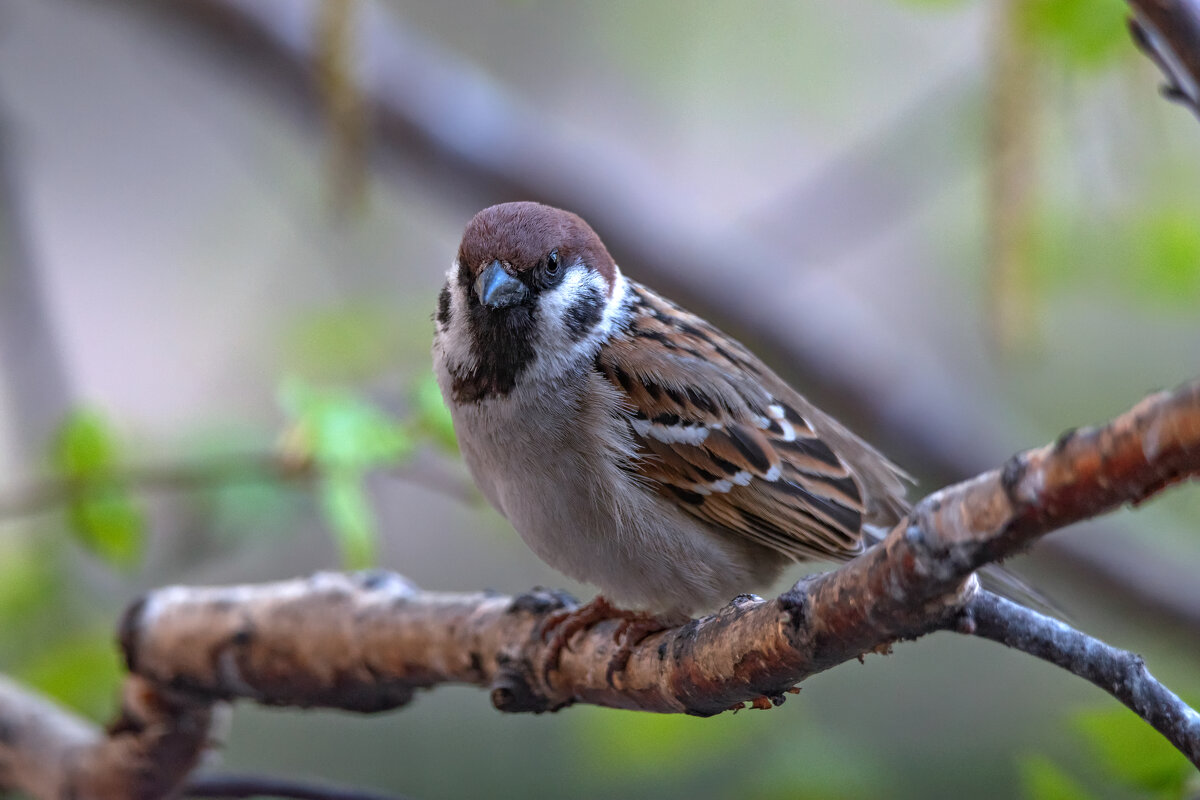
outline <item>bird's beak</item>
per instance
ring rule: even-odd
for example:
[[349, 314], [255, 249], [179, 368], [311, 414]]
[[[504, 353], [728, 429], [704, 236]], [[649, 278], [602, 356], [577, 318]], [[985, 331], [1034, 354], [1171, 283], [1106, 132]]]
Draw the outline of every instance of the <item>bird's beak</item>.
[[523, 301], [529, 293], [526, 285], [506, 271], [498, 260], [493, 260], [481, 273], [475, 283], [475, 291], [481, 303], [495, 309], [510, 307]]

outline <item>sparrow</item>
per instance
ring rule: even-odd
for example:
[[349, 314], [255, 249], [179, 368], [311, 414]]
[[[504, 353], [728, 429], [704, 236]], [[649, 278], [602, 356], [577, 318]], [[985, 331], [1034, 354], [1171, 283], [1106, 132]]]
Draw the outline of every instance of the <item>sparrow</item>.
[[559, 648], [576, 629], [603, 618], [619, 617], [647, 632], [717, 607], [737, 595], [768, 587], [792, 561], [851, 559], [907, 513], [905, 472], [797, 392], [740, 343], [703, 319], [623, 274], [596, 233], [579, 215], [533, 202], [512, 202], [485, 208], [468, 223], [437, 303], [432, 353], [437, 379], [451, 415], [464, 460], [483, 494], [546, 564], [601, 591], [596, 601], [562, 616], [574, 618], [554, 635]]

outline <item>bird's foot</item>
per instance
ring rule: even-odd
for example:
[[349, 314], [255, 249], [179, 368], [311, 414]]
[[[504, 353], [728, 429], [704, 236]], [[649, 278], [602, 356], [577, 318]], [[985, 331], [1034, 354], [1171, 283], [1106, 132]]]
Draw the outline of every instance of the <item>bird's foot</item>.
[[618, 646], [606, 667], [606, 682], [612, 687], [615, 674], [624, 670], [634, 649], [642, 640], [655, 633], [668, 629], [673, 626], [657, 616], [644, 612], [628, 612], [613, 635], [613, 640]]
[[550, 673], [558, 668], [562, 651], [566, 648], [571, 638], [577, 633], [600, 621], [611, 617], [617, 610], [602, 596], [598, 596], [591, 601], [581, 606], [559, 610], [548, 615], [540, 626], [539, 635], [547, 645], [542, 666], [542, 679], [548, 682]]
[[605, 620], [617, 619], [621, 621], [612, 638], [619, 646], [611, 658], [606, 673], [607, 682], [611, 685], [614, 674], [624, 669], [635, 646], [648, 635], [671, 627], [661, 619], [647, 612], [626, 610], [615, 607], [602, 595], [582, 606], [553, 613], [547, 616], [540, 629], [540, 635], [547, 644], [542, 669], [542, 678], [548, 682], [551, 672], [558, 668], [562, 651], [567, 648], [572, 637], [577, 633]]

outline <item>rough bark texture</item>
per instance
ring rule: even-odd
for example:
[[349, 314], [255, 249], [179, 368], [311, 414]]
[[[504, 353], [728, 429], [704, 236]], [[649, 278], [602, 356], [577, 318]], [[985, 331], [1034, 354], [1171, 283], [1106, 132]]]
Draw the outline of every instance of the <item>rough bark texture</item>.
[[1006, 466], [931, 495], [878, 546], [835, 571], [808, 579], [772, 601], [744, 595], [716, 614], [645, 638], [610, 684], [606, 677], [617, 622], [604, 622], [578, 634], [547, 680], [542, 669], [548, 654], [539, 630], [543, 618], [569, 601], [551, 592], [510, 597], [427, 593], [391, 573], [320, 574], [304, 580], [229, 588], [169, 588], [150, 593], [130, 610], [123, 625], [122, 642], [130, 670], [160, 685], [214, 699], [248, 698], [268, 704], [319, 705], [371, 712], [408, 703], [414, 690], [450, 681], [490, 687], [494, 704], [505, 711], [546, 711], [578, 702], [651, 711], [709, 715], [758, 697], [777, 698], [803, 678], [899, 640], [954, 626], [961, 610], [975, 593], [972, 571], [1020, 550], [1045, 533], [1128, 502], [1142, 501], [1171, 483], [1200, 474], [1200, 380], [1148, 398], [1106, 426], [1072, 431], [1051, 445], [1014, 456]]
[[150, 800], [167, 796], [195, 767], [208, 742], [212, 715], [212, 704], [162, 691], [138, 676], [129, 676], [124, 686], [120, 714], [104, 732], [30, 691], [0, 676], [0, 789], [19, 791], [38, 799], [119, 800]]
[[1153, 394], [1105, 426], [1074, 429], [1063, 434], [1055, 443], [1013, 456], [1004, 467], [929, 495], [915, 508], [912, 518], [916, 530], [935, 533], [931, 545], [945, 550], [944, 560], [972, 569], [1022, 550], [1043, 534], [1130, 503], [1142, 502], [1173, 483], [1197, 476], [1200, 457], [1200, 380], [1192, 381], [1172, 391]]

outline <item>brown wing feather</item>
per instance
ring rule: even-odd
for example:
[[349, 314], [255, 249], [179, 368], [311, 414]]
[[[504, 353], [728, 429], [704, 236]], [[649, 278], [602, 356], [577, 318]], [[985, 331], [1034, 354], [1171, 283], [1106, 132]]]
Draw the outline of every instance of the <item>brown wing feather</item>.
[[705, 322], [637, 284], [630, 282], [632, 315], [622, 333], [615, 336], [598, 355], [597, 367], [622, 394], [639, 460], [631, 467], [662, 495], [699, 519], [795, 558], [847, 558], [861, 551], [863, 521], [886, 524], [905, 512], [903, 473], [869, 446], [807, 402], [739, 344]]

